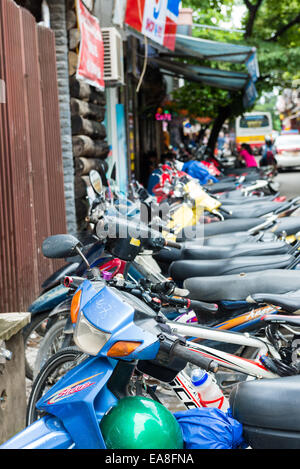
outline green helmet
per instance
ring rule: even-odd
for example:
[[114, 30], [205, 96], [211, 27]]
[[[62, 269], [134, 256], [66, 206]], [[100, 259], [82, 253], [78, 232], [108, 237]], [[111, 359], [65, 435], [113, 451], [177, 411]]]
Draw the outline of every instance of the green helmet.
[[100, 425], [101, 430], [107, 449], [183, 449], [183, 439], [181, 430], [177, 421], [171, 412], [161, 404], [148, 398], [136, 396], [122, 398], [102, 419]]

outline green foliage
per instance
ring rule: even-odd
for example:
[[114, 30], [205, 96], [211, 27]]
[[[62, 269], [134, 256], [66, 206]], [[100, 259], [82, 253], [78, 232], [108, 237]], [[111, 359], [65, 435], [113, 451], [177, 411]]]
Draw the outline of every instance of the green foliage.
[[[254, 38], [258, 38], [262, 40], [270, 40], [279, 32], [283, 30], [283, 33], [278, 36], [278, 42], [282, 45], [284, 45], [289, 48], [291, 47], [295, 47], [300, 44], [300, 15], [299, 17], [300, 9], [300, 0], [290, 0], [287, 2], [275, 0], [263, 0], [255, 18], [252, 36]], [[283, 28], [291, 24], [295, 20], [297, 20], [295, 24], [290, 27], [284, 32]], [[245, 26], [248, 20], [248, 15], [246, 15], [243, 22]]]
[[[230, 23], [234, 12], [233, 7], [245, 5], [245, 14], [242, 22], [245, 29], [249, 23], [251, 14], [250, 5], [254, 5], [258, 2], [259, 6], [253, 19], [253, 27], [250, 37], [244, 38], [240, 32], [230, 32], [211, 29], [194, 28], [193, 36], [219, 41], [235, 43], [242, 43], [257, 47], [258, 51], [258, 58], [261, 77], [256, 85], [260, 97], [264, 92], [271, 92], [274, 87], [284, 88], [289, 86], [294, 78], [300, 78], [300, 0], [289, 0], [289, 2], [281, 2], [275, 0], [182, 0], [182, 7], [192, 7], [194, 11], [194, 23], [210, 25], [214, 26], [222, 23]], [[230, 96], [222, 90], [218, 90], [197, 84], [187, 83], [185, 87], [175, 94], [176, 102], [184, 105], [194, 113], [197, 108], [199, 113], [212, 116], [216, 116], [220, 107], [228, 105], [228, 100], [233, 98], [236, 102], [236, 96]], [[230, 70], [236, 70], [245, 71], [239, 66], [225, 63], [219, 64], [210, 63], [209, 66]]]
[[[270, 110], [273, 114], [275, 128], [280, 129], [280, 122], [275, 112], [276, 97], [271, 97], [274, 86], [280, 90], [291, 86], [292, 81], [300, 77], [300, 0], [290, 0], [286, 2], [281, 2], [277, 0], [182, 0], [182, 7], [190, 7], [194, 8], [193, 21], [201, 25], [217, 26], [221, 24], [230, 24], [237, 7], [243, 7], [244, 13], [242, 20], [242, 24], [245, 34], [240, 31], [228, 31], [198, 27], [193, 28], [193, 36], [211, 40], [249, 45], [257, 48], [259, 67], [261, 76], [256, 84], [259, 97], [266, 94], [267, 98], [265, 105], [256, 104], [255, 110]], [[229, 93], [225, 91], [194, 83], [186, 82], [185, 86], [173, 94], [174, 106], [179, 109], [183, 108], [189, 111], [190, 115], [216, 118], [227, 113], [225, 111], [230, 105], [231, 119], [243, 112], [242, 103], [242, 93]], [[207, 63], [199, 60], [197, 64], [229, 70], [245, 71], [247, 67], [228, 63]]]
[[[300, 76], [300, 7], [300, 0], [289, 0], [289, 2], [278, 2], [278, 0], [263, 0], [255, 18], [252, 35], [250, 39], [252, 44], [256, 46], [258, 50], [259, 65], [262, 77], [258, 86], [259, 92], [267, 91], [271, 91], [274, 86], [282, 88], [290, 87], [292, 81]], [[247, 22], [247, 15], [244, 20], [244, 25]]]
[[264, 104], [259, 103], [255, 105], [254, 110], [254, 111], [265, 112], [271, 112], [272, 116], [273, 126], [274, 130], [280, 131], [281, 129], [281, 122], [279, 116], [275, 110], [276, 108], [276, 102], [277, 98], [276, 96], [272, 94], [273, 95], [266, 95]]
[[173, 101], [174, 111], [179, 112], [180, 109], [188, 110], [190, 117], [207, 117], [216, 118], [220, 107], [228, 104], [232, 101], [229, 93], [223, 90], [199, 85], [198, 83], [186, 82], [185, 86], [181, 88], [173, 93]]
[[[239, 110], [237, 115], [241, 112], [242, 93], [230, 93], [224, 90], [186, 81], [185, 86], [173, 93], [173, 98], [174, 106], [178, 109], [187, 109], [190, 115], [195, 116], [216, 118], [222, 108], [231, 104], [233, 114], [235, 115], [237, 106]], [[194, 11], [193, 19], [194, 23], [209, 25], [214, 26], [230, 20], [232, 13], [232, 7], [235, 3], [235, 0], [183, 0], [182, 7], [192, 7]], [[211, 29], [193, 28], [193, 36], [216, 41], [222, 42], [241, 43], [241, 33], [230, 33], [226, 31]], [[211, 61], [206, 61], [202, 60], [200, 64], [213, 68], [220, 68], [224, 70], [242, 71], [246, 71], [246, 67], [237, 64], [223, 63], [222, 64]], [[199, 64], [199, 61], [192, 59], [187, 61], [193, 64]]]

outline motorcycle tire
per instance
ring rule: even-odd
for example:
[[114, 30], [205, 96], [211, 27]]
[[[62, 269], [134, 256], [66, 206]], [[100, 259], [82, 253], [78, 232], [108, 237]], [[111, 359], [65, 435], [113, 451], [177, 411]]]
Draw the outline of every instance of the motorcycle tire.
[[47, 332], [42, 340], [37, 354], [35, 363], [34, 368], [34, 379], [49, 358], [63, 348], [68, 347], [74, 345], [73, 338], [72, 334], [64, 334], [65, 325], [67, 320], [66, 319], [62, 319], [55, 322], [50, 328]]
[[42, 313], [34, 315], [31, 321], [23, 330], [24, 349], [25, 355], [25, 374], [27, 379], [33, 380], [35, 356], [33, 355], [38, 352], [39, 344], [46, 332], [48, 318], [50, 311], [47, 311]]
[[86, 355], [74, 347], [69, 347], [61, 350], [51, 357], [44, 365], [34, 381], [32, 387], [28, 402], [26, 416], [26, 426], [30, 425], [35, 421], [44, 416], [44, 412], [40, 411], [36, 408], [36, 404], [47, 391], [59, 380], [63, 377], [65, 373], [77, 365], [81, 359], [85, 359]]

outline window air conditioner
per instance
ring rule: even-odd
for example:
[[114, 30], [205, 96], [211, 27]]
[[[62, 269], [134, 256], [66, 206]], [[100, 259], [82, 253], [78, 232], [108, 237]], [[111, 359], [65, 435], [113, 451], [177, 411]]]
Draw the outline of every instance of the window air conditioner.
[[104, 80], [106, 86], [111, 86], [124, 85], [124, 76], [123, 53], [123, 44], [121, 36], [115, 27], [109, 27], [107, 28], [101, 28], [104, 45]]

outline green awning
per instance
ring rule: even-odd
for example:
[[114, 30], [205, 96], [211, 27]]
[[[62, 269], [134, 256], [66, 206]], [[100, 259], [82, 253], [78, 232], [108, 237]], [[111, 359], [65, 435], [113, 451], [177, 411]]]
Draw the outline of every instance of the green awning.
[[221, 61], [235, 63], [246, 63], [251, 56], [256, 53], [256, 48], [242, 45], [212, 41], [178, 34], [176, 36], [176, 43], [175, 50], [172, 55], [177, 56], [193, 57], [206, 60], [217, 61]]
[[164, 57], [156, 58], [158, 57], [151, 57], [150, 60], [157, 64], [163, 72], [165, 71], [170, 74], [184, 78], [188, 80], [230, 91], [238, 91], [244, 89], [249, 80], [249, 76], [247, 73], [243, 73], [217, 69], [202, 66], [190, 65], [173, 60], [168, 59]]

